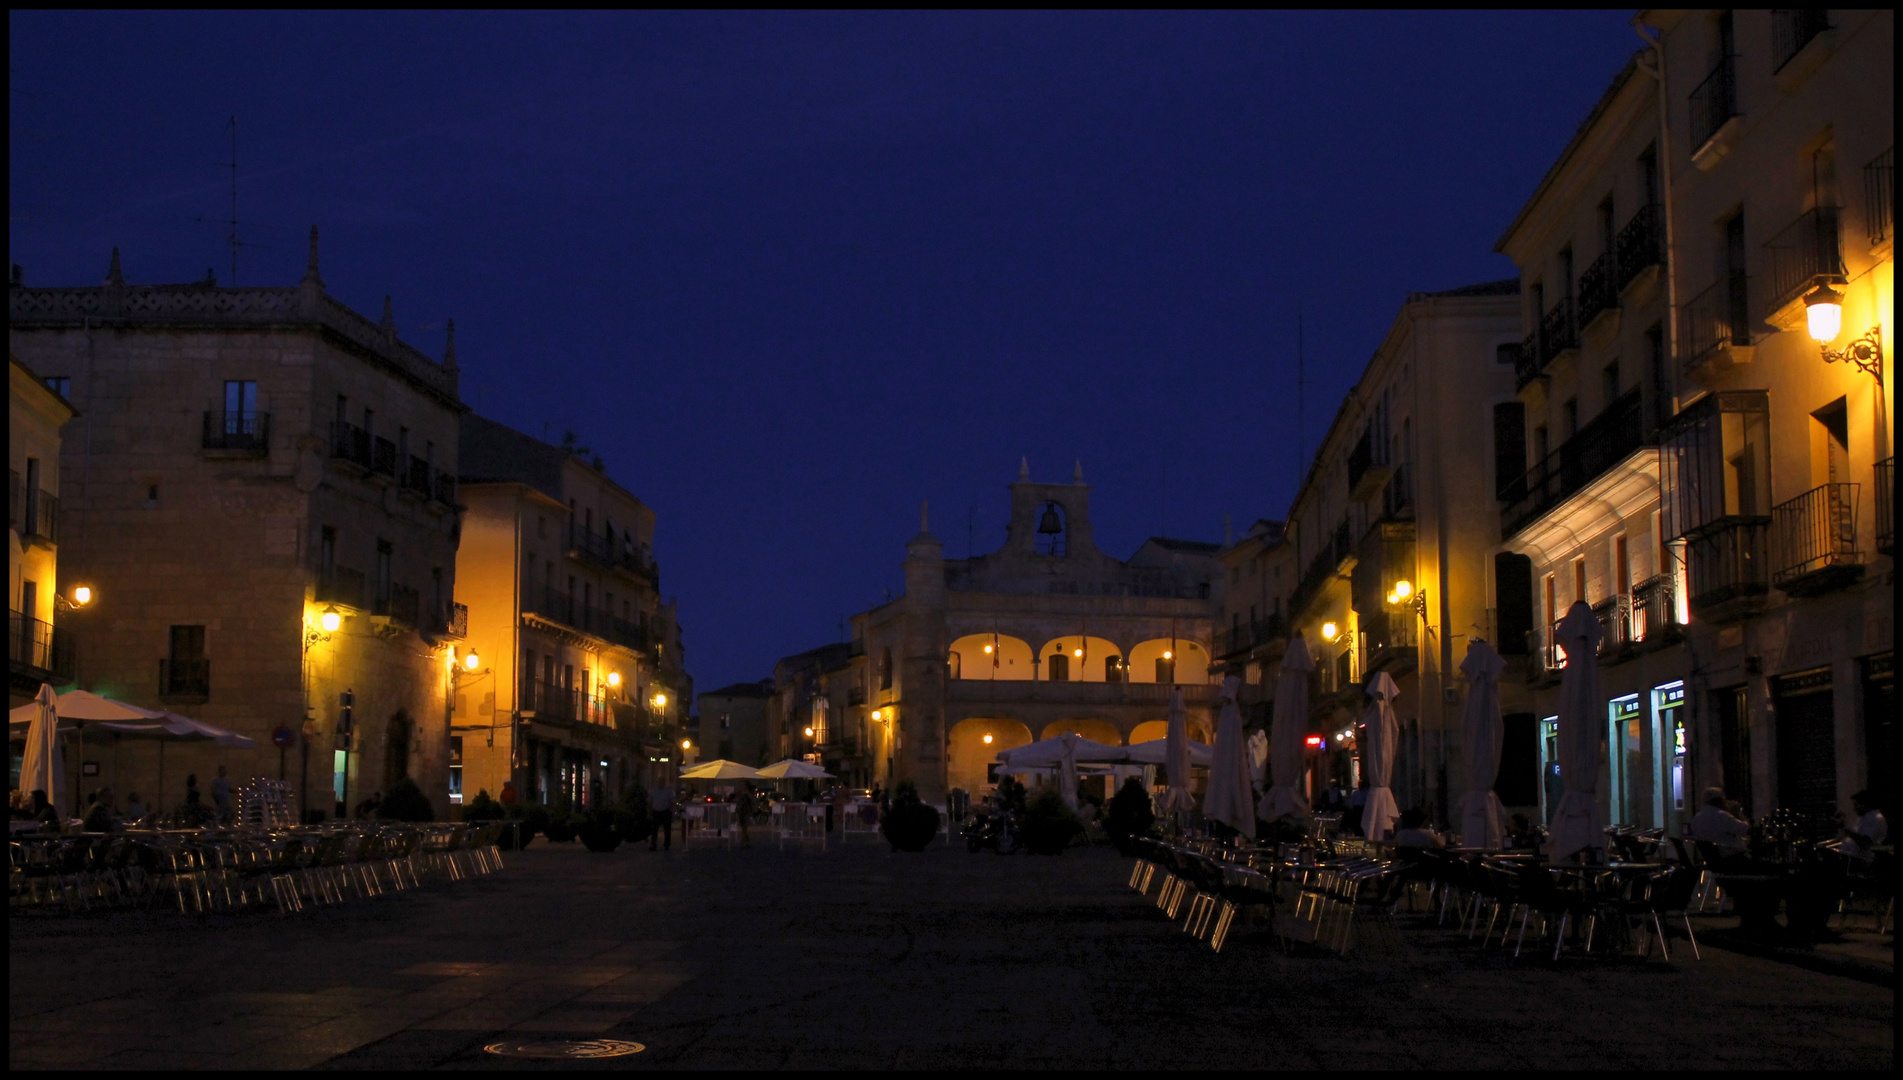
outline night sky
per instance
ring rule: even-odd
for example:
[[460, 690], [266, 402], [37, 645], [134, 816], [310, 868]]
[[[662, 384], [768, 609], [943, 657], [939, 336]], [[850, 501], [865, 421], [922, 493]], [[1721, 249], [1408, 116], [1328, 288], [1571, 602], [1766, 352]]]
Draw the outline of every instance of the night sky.
[[1512, 275], [1492, 245], [1637, 43], [1625, 13], [1233, 14], [94, 15], [10, 13], [10, 257], [35, 285], [97, 284], [116, 244], [132, 282], [229, 281], [226, 118], [238, 115], [242, 285], [291, 284], [302, 274], [309, 225], [323, 230], [323, 274], [333, 294], [373, 319], [390, 293], [404, 338], [440, 357], [445, 316], [456, 318], [465, 399], [484, 414], [554, 442], [571, 428], [657, 516], [664, 592], [679, 599], [689, 665], [701, 690], [770, 674], [774, 659], [839, 637], [840, 617], [896, 594], [922, 499], [950, 557], [997, 547], [1021, 455], [1039, 479], [1066, 479], [1082, 459], [1100, 546], [1122, 558], [1150, 534], [1221, 540], [1224, 521], [1283, 515], [1300, 476], [1295, 426], [1297, 311], [1305, 324], [1310, 449], [1408, 293]]

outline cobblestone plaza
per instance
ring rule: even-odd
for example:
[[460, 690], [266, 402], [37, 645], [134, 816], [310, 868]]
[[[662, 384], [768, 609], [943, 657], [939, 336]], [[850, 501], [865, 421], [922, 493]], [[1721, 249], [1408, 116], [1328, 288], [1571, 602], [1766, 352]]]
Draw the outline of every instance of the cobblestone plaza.
[[286, 917], [258, 913], [187, 919], [170, 913], [10, 918], [9, 1068], [445, 1068], [509, 1066], [483, 1047], [515, 1037], [632, 1039], [647, 1049], [631, 1057], [561, 1067], [668, 1068], [1451, 1068], [1892, 1067], [1895, 999], [1887, 976], [1844, 977], [1705, 944], [1701, 961], [1678, 948], [1672, 965], [1628, 959], [1513, 960], [1432, 926], [1432, 917], [1403, 915], [1398, 945], [1375, 938], [1346, 957], [1283, 951], [1264, 932], [1241, 930], [1218, 956], [1124, 886], [1130, 864], [1099, 847], [1055, 858], [974, 856], [941, 847], [905, 856], [866, 841], [820, 854], [753, 850], [591, 854], [574, 845], [530, 847], [494, 876]]

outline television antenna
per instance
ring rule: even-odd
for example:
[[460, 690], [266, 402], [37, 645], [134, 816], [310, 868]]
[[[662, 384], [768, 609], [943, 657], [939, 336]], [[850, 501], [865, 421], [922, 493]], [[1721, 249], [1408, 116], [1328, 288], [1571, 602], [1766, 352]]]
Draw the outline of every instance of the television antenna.
[[236, 286], [238, 282], [238, 257], [240, 248], [261, 246], [241, 241], [239, 233], [240, 221], [238, 217], [238, 174], [237, 135], [236, 116], [229, 116], [227, 127], [229, 160], [217, 164], [229, 172], [229, 212], [226, 218], [194, 217], [195, 222], [221, 224], [226, 226], [226, 241], [229, 251], [229, 286]]

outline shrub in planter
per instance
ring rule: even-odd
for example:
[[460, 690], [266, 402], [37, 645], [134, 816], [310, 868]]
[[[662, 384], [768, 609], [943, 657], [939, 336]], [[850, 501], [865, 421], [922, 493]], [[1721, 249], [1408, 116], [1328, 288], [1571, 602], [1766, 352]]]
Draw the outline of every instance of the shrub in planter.
[[624, 841], [634, 843], [644, 840], [652, 833], [653, 827], [650, 818], [649, 798], [646, 789], [638, 783], [626, 790], [619, 806], [614, 810], [614, 825]]
[[526, 848], [538, 833], [544, 833], [550, 817], [546, 808], [538, 804], [520, 804], [506, 808], [507, 818], [515, 824], [515, 828], [503, 831], [498, 844], [506, 850]]
[[1131, 776], [1111, 799], [1105, 821], [1105, 830], [1120, 853], [1127, 856], [1134, 852], [1133, 840], [1149, 835], [1155, 821], [1151, 797], [1138, 780]]
[[464, 804], [461, 810], [461, 820], [465, 822], [476, 822], [502, 820], [508, 816], [502, 805], [490, 796], [486, 789], [481, 789], [473, 799]]
[[579, 837], [589, 851], [602, 853], [611, 852], [619, 846], [623, 838], [617, 827], [616, 818], [618, 811], [604, 808], [579, 819], [576, 829]]
[[378, 819], [385, 820], [415, 822], [433, 822], [433, 810], [427, 797], [413, 779], [406, 777], [384, 795], [377, 811]]
[[546, 826], [542, 830], [551, 844], [572, 842], [578, 834], [578, 821], [568, 813], [558, 812], [549, 815]]
[[1030, 801], [1020, 831], [1024, 845], [1031, 853], [1054, 855], [1062, 853], [1083, 830], [1081, 823], [1055, 790], [1046, 788]]
[[905, 780], [895, 789], [890, 806], [880, 827], [882, 833], [895, 851], [919, 852], [924, 850], [937, 834], [941, 818], [937, 809], [922, 802], [913, 783]]

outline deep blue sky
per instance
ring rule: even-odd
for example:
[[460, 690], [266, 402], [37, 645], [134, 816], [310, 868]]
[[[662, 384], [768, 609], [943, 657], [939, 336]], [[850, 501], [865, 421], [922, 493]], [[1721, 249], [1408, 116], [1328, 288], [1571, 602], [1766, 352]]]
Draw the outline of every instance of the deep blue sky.
[[1220, 540], [1223, 520], [1282, 515], [1299, 479], [1294, 424], [1296, 311], [1306, 320], [1310, 447], [1408, 293], [1511, 275], [1491, 245], [1636, 44], [1625, 13], [1171, 14], [102, 15], [10, 13], [10, 256], [36, 285], [96, 283], [115, 244], [131, 281], [187, 281], [227, 264], [224, 216], [226, 117], [239, 116], [243, 284], [289, 284], [301, 276], [308, 225], [322, 227], [324, 276], [333, 293], [374, 319], [387, 292], [406, 338], [439, 356], [444, 316], [456, 317], [466, 399], [486, 415], [553, 440], [572, 427], [657, 514], [665, 592], [679, 597], [690, 666], [702, 690], [768, 674], [775, 658], [836, 638], [839, 616], [882, 601], [927, 498], [949, 555], [964, 556], [973, 506], [978, 551], [997, 546], [1021, 455], [1040, 479], [1063, 479], [1083, 460], [1100, 544], [1121, 557], [1152, 533]]

